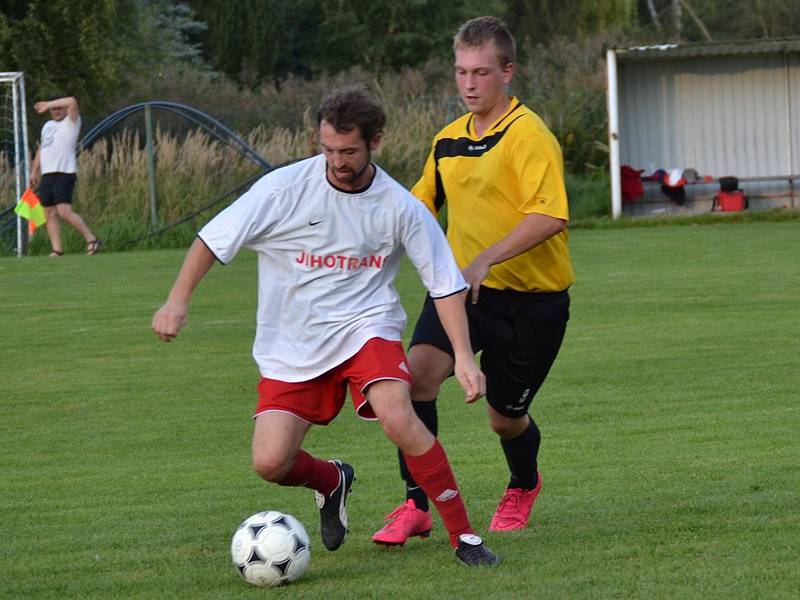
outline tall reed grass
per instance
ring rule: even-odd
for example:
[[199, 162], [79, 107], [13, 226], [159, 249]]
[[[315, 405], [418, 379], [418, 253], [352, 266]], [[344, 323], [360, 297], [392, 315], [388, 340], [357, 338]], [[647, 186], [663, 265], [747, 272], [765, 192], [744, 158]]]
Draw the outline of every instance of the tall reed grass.
[[[201, 130], [176, 127], [165, 120], [165, 126], [157, 125], [154, 134], [156, 169], [155, 186], [157, 199], [156, 222], [152, 220], [150, 202], [148, 156], [143, 133], [133, 125], [97, 142], [78, 156], [79, 177], [75, 193], [74, 207], [103, 241], [108, 249], [124, 249], [132, 247], [173, 247], [189, 245], [198, 227], [235, 198], [236, 194], [225, 195], [260, 174], [262, 168]], [[448, 95], [425, 96], [426, 80], [420, 72], [416, 78], [408, 74], [402, 95], [395, 87], [388, 91], [375, 81], [371, 87], [387, 109], [388, 123], [381, 146], [375, 156], [375, 161], [406, 187], [411, 187], [418, 177], [435, 133], [461, 110]], [[309, 104], [303, 111], [296, 127], [258, 125], [241, 137], [274, 167], [310, 155], [317, 151], [315, 114]], [[83, 252], [85, 242], [69, 227], [62, 227], [67, 252]], [[601, 182], [572, 186], [581, 196], [608, 195]], [[32, 254], [48, 253], [50, 249], [46, 234], [35, 235], [29, 247]], [[205, 207], [209, 207], [177, 228], [166, 228]], [[591, 200], [590, 215], [603, 210], [601, 201]]]

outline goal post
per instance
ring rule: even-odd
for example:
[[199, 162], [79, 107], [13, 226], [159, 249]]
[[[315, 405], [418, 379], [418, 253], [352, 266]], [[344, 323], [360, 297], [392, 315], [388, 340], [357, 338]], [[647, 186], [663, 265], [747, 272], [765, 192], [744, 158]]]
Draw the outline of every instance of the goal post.
[[2, 196], [0, 207], [4, 216], [0, 225], [3, 229], [3, 238], [6, 238], [6, 224], [14, 231], [8, 236], [13, 238], [16, 255], [21, 256], [25, 253], [26, 231], [21, 217], [13, 213], [13, 208], [27, 187], [30, 167], [24, 76], [23, 72], [0, 72], [0, 157], [2, 161], [0, 168], [0, 192]]

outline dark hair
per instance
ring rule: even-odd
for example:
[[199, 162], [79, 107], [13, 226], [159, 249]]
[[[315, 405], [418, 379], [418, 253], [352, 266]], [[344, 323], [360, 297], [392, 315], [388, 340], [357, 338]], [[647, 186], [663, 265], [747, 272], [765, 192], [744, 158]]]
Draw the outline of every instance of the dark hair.
[[457, 50], [460, 46], [480, 47], [490, 41], [494, 41], [498, 55], [498, 59], [502, 67], [515, 62], [516, 56], [516, 47], [514, 38], [507, 26], [501, 19], [490, 16], [480, 16], [463, 23], [454, 37], [453, 50]]
[[332, 126], [337, 132], [346, 133], [358, 128], [363, 139], [369, 144], [376, 136], [382, 133], [386, 123], [386, 116], [382, 108], [362, 86], [349, 86], [332, 91], [324, 100], [320, 106], [317, 115], [318, 126], [324, 120]]

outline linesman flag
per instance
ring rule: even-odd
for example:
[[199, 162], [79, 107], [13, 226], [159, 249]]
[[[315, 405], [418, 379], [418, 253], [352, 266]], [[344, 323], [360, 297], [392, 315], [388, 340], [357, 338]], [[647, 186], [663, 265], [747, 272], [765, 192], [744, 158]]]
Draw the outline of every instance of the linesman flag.
[[32, 189], [26, 189], [15, 208], [15, 213], [28, 220], [28, 234], [32, 236], [36, 228], [46, 223], [46, 216], [45, 211], [38, 197]]

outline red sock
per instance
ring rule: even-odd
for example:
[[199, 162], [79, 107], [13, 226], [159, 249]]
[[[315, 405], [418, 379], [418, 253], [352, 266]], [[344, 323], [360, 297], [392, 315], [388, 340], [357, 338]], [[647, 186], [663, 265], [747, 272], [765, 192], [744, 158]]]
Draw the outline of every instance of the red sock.
[[458, 537], [462, 534], [475, 532], [470, 525], [466, 510], [445, 452], [443, 448], [437, 439], [429, 450], [419, 456], [404, 455], [409, 471], [415, 480], [422, 488], [435, 505], [442, 518], [449, 535], [451, 545], [455, 548], [458, 544]]
[[340, 473], [338, 469], [333, 463], [315, 458], [303, 450], [299, 450], [296, 456], [294, 466], [278, 484], [282, 486], [301, 486], [313, 489], [327, 496], [339, 485]]

